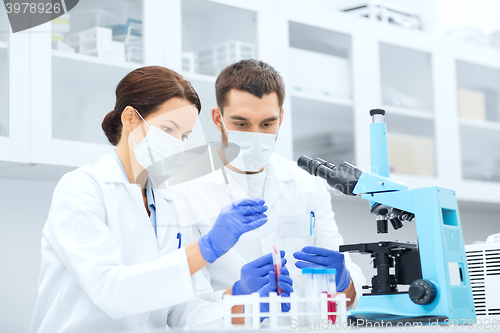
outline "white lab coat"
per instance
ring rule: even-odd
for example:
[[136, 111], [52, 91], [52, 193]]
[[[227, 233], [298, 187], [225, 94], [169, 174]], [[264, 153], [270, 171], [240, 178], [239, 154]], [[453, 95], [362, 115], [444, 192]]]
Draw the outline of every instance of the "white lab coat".
[[[293, 279], [294, 289], [299, 295], [304, 292], [300, 270], [296, 268], [293, 253], [300, 250], [305, 246], [312, 245], [337, 250], [344, 240], [338, 231], [331, 205], [331, 197], [327, 189], [326, 182], [319, 178], [314, 177], [297, 167], [295, 163], [276, 154], [273, 154], [267, 167], [264, 194], [265, 203], [269, 208], [267, 212], [268, 222], [260, 228], [242, 235], [235, 246], [208, 268], [212, 287], [217, 291], [215, 297], [222, 297], [222, 292], [240, 278], [240, 270], [243, 265], [271, 251], [273, 244], [286, 251], [287, 266]], [[173, 196], [180, 199], [179, 202], [188, 203], [189, 209], [184, 206], [176, 208], [182, 223], [194, 224], [201, 237], [209, 232], [223, 206], [230, 204], [231, 199], [238, 200], [246, 197], [246, 192], [235, 182], [229, 182], [230, 191], [228, 192], [224, 174], [220, 168], [222, 162], [216, 153], [213, 153], [216, 172], [203, 177], [171, 187]], [[315, 224], [312, 235], [284, 236], [283, 231], [288, 231], [287, 226], [283, 229], [280, 237], [280, 220], [284, 222], [295, 219], [299, 224], [308, 223], [302, 230], [310, 230], [310, 211], [315, 213]], [[356, 291], [356, 300], [349, 308], [355, 307], [362, 292], [362, 287], [366, 282], [361, 270], [350, 258], [349, 254], [345, 252], [345, 263], [350, 272]]]
[[[200, 299], [196, 296], [213, 296], [213, 291], [201, 271], [191, 277], [184, 246], [193, 240], [190, 228], [180, 226], [170, 202], [172, 198], [166, 190], [155, 189], [158, 237], [156, 238], [151, 223], [144, 206], [141, 189], [137, 184], [129, 184], [113, 156], [108, 154], [94, 165], [87, 165], [64, 175], [55, 189], [48, 219], [43, 229], [42, 242], [42, 264], [39, 282], [39, 294], [29, 332], [66, 332], [103, 330], [110, 331], [163, 331], [171, 327], [187, 327], [214, 324], [214, 319], [222, 318], [221, 304]], [[182, 234], [182, 248], [178, 249], [177, 232]]]

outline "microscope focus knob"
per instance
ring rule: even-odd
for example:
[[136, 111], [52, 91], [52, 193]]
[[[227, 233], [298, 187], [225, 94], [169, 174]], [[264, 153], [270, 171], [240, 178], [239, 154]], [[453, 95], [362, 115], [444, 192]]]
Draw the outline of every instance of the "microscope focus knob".
[[426, 305], [431, 303], [435, 299], [436, 293], [436, 289], [435, 284], [427, 280], [418, 279], [411, 284], [409, 288], [409, 296], [412, 301], [416, 304], [421, 305]]

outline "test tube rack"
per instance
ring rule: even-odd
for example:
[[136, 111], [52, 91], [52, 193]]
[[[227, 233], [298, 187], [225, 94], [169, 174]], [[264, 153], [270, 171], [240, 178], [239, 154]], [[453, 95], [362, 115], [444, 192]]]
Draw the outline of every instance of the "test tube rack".
[[[292, 292], [289, 297], [280, 297], [274, 292], [269, 294], [269, 297], [261, 297], [257, 292], [249, 295], [226, 295], [223, 300], [224, 321], [223, 322], [224, 329], [229, 330], [258, 330], [261, 326], [260, 317], [266, 317], [269, 321], [270, 330], [285, 329], [290, 329], [293, 322], [297, 323], [301, 322], [301, 318], [309, 318], [312, 316], [320, 316], [322, 325], [318, 325], [321, 327], [325, 326], [324, 323], [328, 323], [328, 315], [336, 315], [336, 322], [329, 327], [345, 326], [347, 322], [347, 316], [346, 305], [347, 299], [345, 294], [339, 292], [334, 298], [328, 298], [326, 293], [316, 297], [301, 297]], [[232, 307], [241, 305], [245, 308], [243, 313], [232, 313]], [[260, 303], [269, 303], [269, 312], [260, 312]], [[290, 303], [290, 312], [281, 312], [281, 303]], [[233, 318], [245, 318], [245, 323], [240, 325], [231, 323]], [[333, 301], [336, 305], [336, 311], [332, 312], [328, 312], [328, 303]], [[308, 311], [308, 309], [314, 308], [315, 304], [319, 304], [320, 311], [316, 312]]]

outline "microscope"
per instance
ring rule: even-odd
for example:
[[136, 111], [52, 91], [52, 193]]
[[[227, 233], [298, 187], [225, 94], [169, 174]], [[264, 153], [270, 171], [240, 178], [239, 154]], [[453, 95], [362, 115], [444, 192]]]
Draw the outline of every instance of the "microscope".
[[[470, 319], [475, 322], [476, 317], [457, 201], [454, 191], [437, 187], [410, 189], [404, 184], [390, 179], [389, 174], [387, 139], [387, 129], [384, 121], [385, 111], [381, 109], [372, 109], [370, 113], [372, 120], [370, 127], [371, 172], [365, 172], [346, 162], [337, 166], [319, 158], [313, 159], [304, 155], [299, 158], [297, 165], [312, 175], [325, 179], [329, 186], [349, 196], [358, 196], [369, 201], [371, 213], [376, 219], [377, 233], [388, 233], [388, 221], [394, 229], [399, 229], [407, 222], [415, 221], [417, 232], [417, 243], [409, 243], [386, 241], [344, 245], [340, 246], [340, 251], [367, 254], [371, 255], [376, 272], [371, 281], [371, 286], [363, 286], [363, 289], [372, 289], [360, 297], [357, 308], [349, 312], [349, 322], [354, 325], [360, 322], [368, 323], [407, 322], [438, 323], [443, 324], [455, 322], [468, 324]], [[398, 285], [409, 286], [408, 291], [398, 291]]]

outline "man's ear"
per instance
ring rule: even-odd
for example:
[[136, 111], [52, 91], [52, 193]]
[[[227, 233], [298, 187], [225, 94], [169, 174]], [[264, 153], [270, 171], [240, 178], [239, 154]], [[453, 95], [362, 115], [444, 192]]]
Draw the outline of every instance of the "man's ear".
[[135, 117], [135, 112], [136, 112], [134, 108], [130, 106], [128, 106], [122, 111], [121, 118], [123, 129], [128, 132], [133, 130], [134, 128], [134, 124], [136, 120]]
[[220, 109], [217, 107], [213, 107], [212, 110], [212, 118], [215, 125], [218, 131], [221, 131], [221, 118]]
[[284, 110], [285, 109], [281, 108], [279, 120], [279, 126], [281, 126], [283, 120]]

